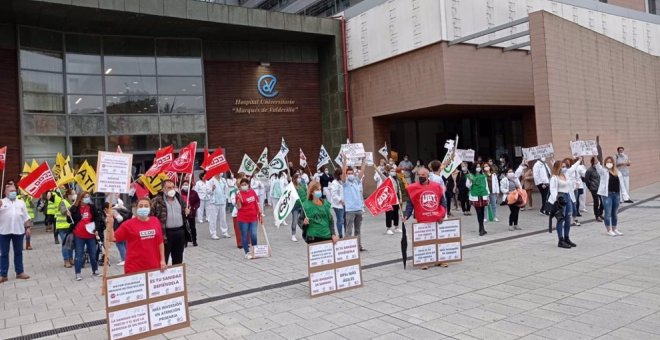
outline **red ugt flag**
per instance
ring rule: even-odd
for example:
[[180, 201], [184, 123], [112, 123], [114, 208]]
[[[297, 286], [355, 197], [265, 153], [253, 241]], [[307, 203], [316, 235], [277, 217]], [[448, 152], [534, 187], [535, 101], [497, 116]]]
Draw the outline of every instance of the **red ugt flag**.
[[205, 164], [204, 170], [206, 171], [204, 178], [209, 179], [216, 175], [230, 170], [229, 164], [227, 162], [222, 150], [219, 146], [209, 157], [207, 164]]
[[47, 163], [44, 162], [28, 175], [19, 181], [18, 186], [34, 198], [39, 198], [44, 193], [52, 189], [57, 188], [57, 185], [52, 173]]
[[388, 177], [365, 201], [365, 205], [370, 212], [371, 212], [374, 217], [384, 212], [392, 210], [392, 205], [398, 204], [397, 195], [391, 177]]
[[209, 160], [210, 156], [207, 146], [205, 144], [204, 149], [204, 156], [202, 164], [199, 166], [203, 169], [205, 168]]
[[197, 142], [192, 142], [187, 146], [181, 149], [177, 158], [169, 164], [170, 165], [163, 170], [170, 171], [178, 173], [192, 173], [194, 165], [196, 149], [197, 149]]
[[150, 168], [145, 174], [147, 176], [155, 176], [162, 172], [165, 168], [171, 164], [173, 160], [173, 154], [174, 150], [173, 145], [163, 148], [159, 149], [156, 153], [153, 164]]
[[6, 161], [7, 146], [0, 148], [0, 170], [4, 170], [5, 169]]

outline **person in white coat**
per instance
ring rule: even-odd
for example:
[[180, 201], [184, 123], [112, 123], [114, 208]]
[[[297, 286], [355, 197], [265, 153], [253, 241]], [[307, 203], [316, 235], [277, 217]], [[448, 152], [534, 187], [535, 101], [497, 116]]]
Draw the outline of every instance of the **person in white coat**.
[[502, 204], [507, 203], [510, 209], [509, 222], [509, 231], [520, 230], [522, 229], [518, 226], [519, 214], [521, 208], [516, 204], [508, 204], [508, 200], [507, 197], [509, 193], [523, 188], [519, 179], [524, 171], [527, 169], [525, 159], [515, 172], [511, 169], [506, 169], [505, 175], [500, 182], [500, 191], [502, 194]]
[[[264, 211], [264, 203], [266, 199], [266, 188], [263, 182], [254, 176], [252, 176], [250, 180], [250, 186], [252, 190], [254, 190], [258, 197], [259, 201], [259, 206], [262, 213], [262, 217], [265, 216]], [[271, 201], [270, 196], [268, 199], [271, 204], [270, 199]]]
[[208, 185], [208, 181], [204, 179], [205, 173], [199, 173], [199, 181], [196, 182], [193, 189], [197, 192], [200, 199], [200, 206], [197, 211], [197, 221], [202, 224], [205, 220], [208, 221], [210, 220], [208, 210], [209, 205], [212, 198], [212, 190]]
[[212, 239], [216, 240], [220, 238], [217, 235], [217, 228], [219, 227], [223, 237], [229, 238], [226, 214], [227, 216], [226, 208], [227, 200], [228, 186], [225, 178], [218, 174], [209, 181], [209, 185], [212, 191], [212, 199], [209, 205], [209, 229]]
[[542, 201], [541, 204], [540, 213], [549, 215], [551, 213], [544, 210], [549, 197], [549, 181], [551, 176], [551, 172], [549, 167], [546, 161], [545, 157], [541, 157], [534, 165], [532, 169], [533, 171], [534, 182], [538, 189], [541, 194]]
[[334, 180], [329, 184], [330, 194], [330, 202], [332, 207], [335, 214], [335, 218], [337, 233], [339, 236], [339, 238], [343, 238], [345, 229], [344, 224], [345, 219], [344, 194], [343, 184], [340, 179], [342, 174], [342, 169], [336, 169], [334, 175]]
[[602, 200], [604, 208], [604, 222], [609, 236], [621, 236], [624, 234], [617, 229], [618, 219], [618, 210], [620, 202], [620, 196], [624, 195], [628, 195], [624, 177], [617, 168], [613, 157], [607, 157], [605, 160], [605, 168], [599, 163], [602, 159], [602, 155], [598, 155], [599, 160], [595, 165], [600, 177], [598, 193]]
[[491, 208], [493, 217], [493, 221], [499, 222], [496, 212], [497, 212], [497, 197], [500, 193], [500, 185], [498, 180], [497, 173], [493, 173], [491, 167], [489, 163], [484, 163], [484, 174], [486, 175], [487, 179], [488, 188], [490, 193], [489, 196], [489, 207]]
[[[275, 175], [271, 176], [270, 185], [270, 198], [272, 198], [272, 201], [269, 200], [269, 204], [274, 207], [276, 205], [285, 189], [288, 184], [288, 178], [286, 172], [282, 171], [279, 176]], [[282, 225], [287, 226], [286, 221], [282, 221], [281, 225], [276, 225], [277, 229]]]
[[573, 181], [574, 173], [582, 161], [578, 160], [571, 167], [571, 158], [566, 158], [560, 162], [556, 162], [553, 166], [552, 176], [550, 180], [550, 195], [547, 201], [551, 204], [556, 204], [554, 208], [558, 211], [556, 228], [558, 237], [558, 247], [568, 249], [572, 247], [576, 247], [576, 244], [571, 241], [569, 236], [570, 232], [573, 203], [575, 202], [574, 191], [575, 185]]
[[624, 185], [623, 191], [622, 189], [620, 200], [625, 203], [633, 203], [629, 196], [630, 184], [629, 168], [631, 165], [629, 157], [624, 152], [624, 147], [620, 146], [617, 148], [616, 161], [616, 166], [621, 178]]

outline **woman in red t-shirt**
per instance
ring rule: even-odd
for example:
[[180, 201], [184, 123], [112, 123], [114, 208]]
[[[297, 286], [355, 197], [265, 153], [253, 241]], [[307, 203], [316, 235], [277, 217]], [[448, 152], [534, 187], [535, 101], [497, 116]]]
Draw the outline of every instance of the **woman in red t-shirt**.
[[92, 270], [92, 275], [96, 277], [102, 276], [98, 271], [97, 248], [96, 236], [99, 229], [98, 218], [98, 213], [95, 207], [92, 203], [91, 196], [88, 192], [82, 192], [68, 211], [73, 222], [74, 230], [73, 229], [75, 249], [75, 271], [76, 281], [82, 280], [81, 271], [84, 259], [84, 255], [85, 249], [88, 254]]
[[250, 238], [252, 246], [257, 245], [257, 226], [261, 214], [258, 197], [255, 191], [250, 188], [250, 181], [246, 178], [240, 179], [240, 190], [236, 197], [236, 207], [238, 211], [236, 218], [241, 232], [242, 245], [244, 250], [246, 259], [250, 259], [253, 257], [249, 254], [248, 235], [248, 231], [250, 234]]
[[137, 217], [123, 222], [120, 228], [114, 233], [114, 242], [126, 241], [127, 247], [124, 270], [125, 274], [150, 270], [159, 269], [164, 270], [167, 266], [165, 261], [163, 237], [160, 222], [155, 216], [149, 216], [151, 203], [148, 198], [144, 197], [137, 201]]

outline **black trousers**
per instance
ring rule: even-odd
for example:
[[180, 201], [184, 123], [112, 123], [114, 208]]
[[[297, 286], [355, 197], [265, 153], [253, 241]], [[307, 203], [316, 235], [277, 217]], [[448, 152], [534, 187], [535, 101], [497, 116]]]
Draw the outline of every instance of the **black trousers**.
[[191, 240], [195, 245], [197, 242], [197, 238], [196, 221], [195, 214], [191, 214], [192, 218], [188, 218], [188, 221], [190, 229], [191, 236]]
[[466, 198], [465, 200], [460, 200], [461, 196], [459, 194], [459, 198], [462, 210], [464, 213], [469, 212], [470, 212], [471, 206], [469, 199]]
[[479, 224], [479, 230], [483, 230], [484, 228], [485, 209], [485, 207], [475, 207], [476, 213], [477, 213], [477, 217]]
[[594, 217], [599, 217], [603, 216], [604, 212], [604, 207], [600, 195], [598, 195], [597, 191], [592, 191], [590, 190], [592, 196], [593, 202]]
[[517, 226], [518, 224], [518, 220], [520, 209], [521, 208], [514, 204], [512, 205], [508, 205], [510, 209], [509, 222], [509, 226]]
[[387, 229], [391, 228], [393, 223], [394, 227], [398, 227], [399, 223], [399, 205], [392, 205], [392, 210], [386, 212], [386, 225]]
[[549, 188], [549, 184], [546, 184], [544, 189], [542, 185], [537, 185], [537, 187], [540, 191], [542, 200], [541, 204], [540, 211], [549, 214], [552, 212], [545, 212], [544, 209], [545, 206], [550, 194]]
[[181, 264], [183, 261], [183, 255], [186, 241], [185, 238], [185, 231], [183, 226], [178, 228], [173, 228], [165, 229], [166, 233], [167, 241], [164, 247], [165, 257], [166, 263], [168, 263], [171, 255], [172, 259], [172, 265]]
[[445, 196], [447, 204], [446, 208], [448, 216], [451, 212], [451, 208], [452, 204], [451, 204], [453, 196], [453, 193], [449, 193], [451, 192], [448, 189], [447, 192], [445, 194]]

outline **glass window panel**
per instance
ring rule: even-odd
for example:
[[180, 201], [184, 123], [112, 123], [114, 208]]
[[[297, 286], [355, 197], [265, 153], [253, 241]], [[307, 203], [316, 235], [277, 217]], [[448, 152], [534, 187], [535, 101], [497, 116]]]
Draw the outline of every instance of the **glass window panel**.
[[65, 34], [66, 47], [66, 51], [69, 52], [79, 53], [96, 54], [100, 54], [100, 36], [93, 35], [75, 34]]
[[55, 94], [49, 94], [31, 93], [23, 92], [23, 112], [42, 113], [64, 113], [64, 100], [63, 95]]
[[[24, 155], [24, 159], [27, 160], [36, 159], [40, 161], [47, 160], [51, 166], [53, 161], [57, 152], [64, 152], [66, 149], [66, 142], [65, 137], [57, 137], [41, 136], [25, 135], [22, 140], [22, 144]], [[52, 160], [45, 159], [52, 157]]]
[[159, 108], [161, 113], [204, 113], [204, 96], [159, 96]]
[[180, 148], [189, 144], [194, 141], [197, 141], [198, 145], [205, 145], [205, 133], [194, 134], [196, 133], [192, 133], [188, 134], [165, 134], [161, 135], [161, 145], [168, 145], [173, 144], [175, 148]]
[[26, 135], [42, 135], [61, 136], [65, 136], [66, 134], [65, 116], [59, 115], [39, 115], [25, 114], [23, 117], [23, 133]]
[[128, 95], [137, 96], [151, 94], [156, 94], [156, 77], [129, 76], [105, 76], [106, 94], [111, 95]]
[[105, 136], [95, 136], [93, 137], [89, 136], [87, 137], [71, 137], [72, 151], [73, 155], [97, 155], [99, 150], [105, 150]]
[[155, 57], [116, 56], [105, 56], [104, 58], [104, 66], [105, 68], [104, 73], [107, 75], [120, 75], [124, 74], [133, 75], [156, 75]]
[[68, 113], [75, 114], [92, 114], [103, 113], [103, 100], [102, 96], [76, 95], [67, 95], [68, 101]]
[[109, 36], [107, 37], [103, 37], [103, 47], [105, 55], [116, 55], [139, 56], [154, 56], [154, 40], [150, 38], [143, 38], [119, 36]]
[[20, 45], [23, 47], [29, 47], [47, 50], [58, 51], [62, 51], [62, 34], [59, 32], [29, 27], [20, 27], [19, 31], [20, 37]]
[[108, 117], [108, 133], [113, 135], [136, 134], [159, 134], [158, 125], [158, 117], [147, 115], [113, 115]]
[[32, 71], [24, 71], [21, 72], [22, 87], [23, 91], [38, 92], [63, 93], [63, 79], [62, 74], [51, 73]]
[[108, 114], [125, 113], [157, 113], [157, 100], [155, 96], [106, 96], [106, 109]]
[[160, 115], [160, 123], [161, 133], [183, 133], [202, 132], [206, 132], [205, 115]]
[[157, 56], [178, 57], [201, 57], [201, 41], [194, 39], [156, 39], [156, 44]]
[[24, 50], [20, 50], [20, 59], [21, 67], [23, 68], [40, 70], [58, 72], [62, 72], [62, 54], [58, 52], [48, 52]]
[[105, 129], [104, 116], [69, 116], [69, 135], [78, 136], [103, 135], [105, 134]]
[[202, 77], [158, 77], [158, 90], [159, 94], [166, 94], [170, 95], [174, 94], [183, 95], [198, 95], [202, 94]]
[[97, 74], [101, 74], [101, 57], [97, 55], [72, 54], [68, 53], [66, 56], [66, 61], [67, 65], [66, 70], [67, 73], [74, 73]]
[[75, 75], [67, 75], [67, 93], [95, 94], [102, 94], [101, 76]]
[[115, 150], [118, 144], [122, 147], [122, 151], [127, 152], [145, 152], [143, 151], [152, 152], [160, 147], [158, 135], [122, 135], [118, 136], [108, 136], [108, 150]]
[[158, 57], [157, 60], [158, 67], [158, 71], [159, 75], [202, 75], [202, 67], [200, 58], [178, 58]]

